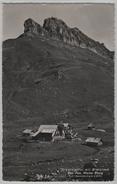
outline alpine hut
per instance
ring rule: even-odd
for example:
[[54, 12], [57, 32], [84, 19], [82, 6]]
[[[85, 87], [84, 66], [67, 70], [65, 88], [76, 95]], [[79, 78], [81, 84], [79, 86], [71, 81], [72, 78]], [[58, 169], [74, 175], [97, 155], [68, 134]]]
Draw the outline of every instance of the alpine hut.
[[90, 137], [85, 140], [85, 144], [89, 146], [101, 146], [103, 143], [101, 138]]
[[93, 123], [89, 123], [88, 126], [88, 130], [94, 130], [95, 128], [95, 127]]
[[40, 126], [37, 132], [36, 132], [32, 135], [32, 139], [37, 139], [41, 141], [53, 141], [54, 140], [54, 136], [59, 135], [58, 126], [56, 125], [40, 125]]

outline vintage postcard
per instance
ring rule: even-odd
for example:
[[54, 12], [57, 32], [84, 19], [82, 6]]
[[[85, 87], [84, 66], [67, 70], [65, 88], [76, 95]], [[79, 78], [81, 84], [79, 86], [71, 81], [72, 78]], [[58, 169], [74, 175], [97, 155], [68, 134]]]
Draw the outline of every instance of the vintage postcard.
[[114, 91], [115, 35], [114, 27], [115, 3], [77, 3], [2, 3], [2, 24], [3, 28], [2, 37], [2, 107], [3, 111], [2, 126], [3, 137], [2, 172], [2, 181], [37, 182], [44, 182], [48, 181], [59, 182], [87, 182], [85, 181], [94, 182], [113, 182], [115, 178], [115, 138]]

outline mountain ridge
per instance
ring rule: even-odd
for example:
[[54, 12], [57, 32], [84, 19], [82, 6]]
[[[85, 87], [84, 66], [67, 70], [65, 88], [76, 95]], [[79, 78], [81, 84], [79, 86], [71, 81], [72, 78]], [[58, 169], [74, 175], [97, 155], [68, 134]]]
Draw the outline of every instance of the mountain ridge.
[[60, 19], [58, 19], [54, 17], [49, 17], [51, 18], [46, 18], [43, 23], [43, 26], [42, 26], [33, 20], [34, 19], [28, 18], [24, 23], [24, 33], [19, 37], [25, 36], [32, 37], [37, 36], [41, 36], [46, 38], [50, 38], [61, 41], [72, 46], [84, 48], [86, 48], [92, 51], [101, 56], [106, 58], [108, 57], [113, 59], [114, 53], [114, 52], [106, 48], [104, 44], [94, 40], [85, 34], [79, 29], [77, 27], [73, 28], [68, 27], [66, 23]]

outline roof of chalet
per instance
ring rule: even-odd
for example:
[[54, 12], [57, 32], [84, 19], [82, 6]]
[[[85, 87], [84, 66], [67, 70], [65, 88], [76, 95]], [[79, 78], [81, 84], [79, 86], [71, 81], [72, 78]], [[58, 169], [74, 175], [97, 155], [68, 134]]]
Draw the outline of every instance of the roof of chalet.
[[101, 138], [100, 138], [91, 137], [87, 138], [85, 142], [97, 143], [101, 141]]
[[88, 126], [89, 127], [94, 127], [94, 124], [93, 123], [89, 123]]
[[63, 123], [64, 127], [68, 127], [69, 125], [69, 123]]
[[39, 129], [38, 130], [38, 131], [33, 134], [33, 137], [37, 136], [39, 133], [50, 133], [54, 134], [56, 132], [58, 125], [40, 125]]
[[33, 131], [29, 129], [26, 129], [22, 131], [24, 132], [23, 133], [25, 134], [29, 134]]

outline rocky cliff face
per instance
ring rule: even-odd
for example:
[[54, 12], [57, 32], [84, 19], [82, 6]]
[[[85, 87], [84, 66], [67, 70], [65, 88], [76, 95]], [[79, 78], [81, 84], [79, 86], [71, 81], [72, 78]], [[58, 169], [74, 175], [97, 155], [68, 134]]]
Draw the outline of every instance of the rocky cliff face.
[[30, 19], [27, 19], [24, 23], [24, 34], [27, 36], [33, 36], [37, 35], [46, 36], [48, 34], [46, 30], [39, 24], [37, 23], [33, 20], [29, 18]]
[[50, 37], [57, 40], [60, 40], [67, 44], [77, 47], [86, 48], [104, 57], [108, 57], [113, 58], [113, 52], [109, 51], [104, 45], [103, 43], [98, 43], [100, 42], [95, 41], [87, 36], [77, 28], [72, 28], [68, 27], [66, 23], [65, 24], [62, 20], [52, 17], [44, 20], [43, 26], [40, 25], [31, 19], [27, 19], [24, 24], [24, 35], [33, 36], [38, 36]]

